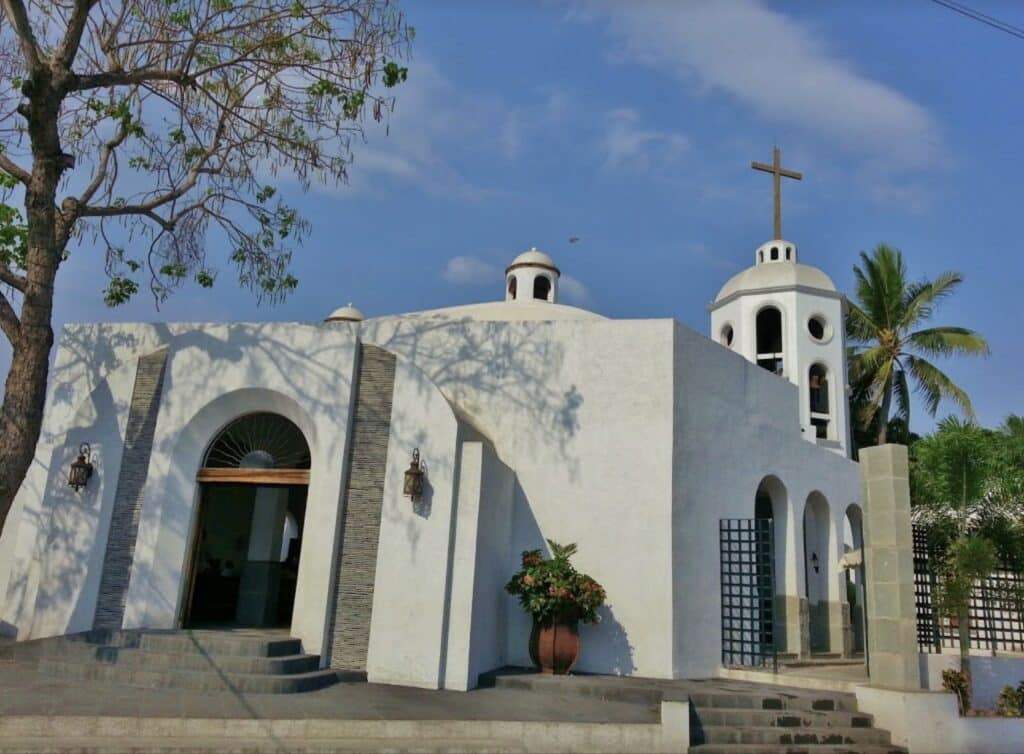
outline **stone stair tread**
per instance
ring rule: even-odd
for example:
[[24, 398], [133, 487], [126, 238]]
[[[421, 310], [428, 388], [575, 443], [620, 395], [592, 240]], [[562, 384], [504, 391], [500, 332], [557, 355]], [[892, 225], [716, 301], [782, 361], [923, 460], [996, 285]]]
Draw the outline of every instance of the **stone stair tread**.
[[701, 754], [808, 754], [812, 752], [816, 754], [908, 754], [905, 748], [893, 745], [871, 744], [727, 744], [694, 744], [689, 747], [689, 751]]
[[[769, 745], [853, 745], [866, 744], [889, 745], [889, 732], [880, 729], [861, 727], [788, 727], [745, 725], [741, 726], [727, 725], [702, 725], [703, 738], [706, 743], [758, 743], [763, 742]], [[810, 736], [818, 738], [829, 737], [838, 737], [844, 740], [834, 741], [802, 741], [797, 739]], [[787, 737], [793, 740], [780, 740]]]
[[218, 690], [228, 686], [249, 693], [291, 693], [319, 688], [335, 683], [338, 678], [336, 671], [325, 669], [300, 673], [270, 674], [237, 673], [216, 670], [160, 669], [154, 670], [99, 662], [85, 663], [69, 663], [58, 660], [45, 659], [40, 661], [39, 670], [45, 673], [108, 681], [116, 684], [149, 688], [181, 688], [199, 690]]
[[290, 752], [297, 754], [313, 754], [389, 752], [395, 754], [439, 754], [446, 752], [473, 754], [497, 754], [525, 752], [525, 747], [519, 742], [512, 739], [423, 737], [408, 739], [358, 737], [344, 738], [249, 738], [193, 737], [171, 737], [132, 738], [116, 737], [47, 738], [35, 737], [0, 739], [0, 753], [5, 754], [131, 754], [254, 754]]
[[[211, 669], [240, 673], [254, 672], [271, 675], [280, 674], [291, 674], [296, 671], [284, 669], [288, 665], [304, 666], [319, 663], [319, 656], [302, 653], [287, 655], [262, 656], [179, 653], [113, 645], [89, 645], [74, 646], [69, 643], [65, 649], [49, 651], [40, 656], [40, 661], [54, 661], [81, 664], [97, 664], [110, 667], [140, 667], [149, 663], [153, 669], [166, 666], [170, 669], [202, 671], [203, 667], [189, 667], [189, 663], [207, 663]], [[228, 668], [245, 665], [264, 666], [269, 670], [251, 671]], [[268, 669], [272, 667], [282, 667], [283, 672], [273, 673]]]
[[873, 716], [867, 713], [843, 711], [781, 710], [768, 710], [744, 708], [704, 707], [696, 710], [703, 727], [716, 726], [743, 726], [748, 725], [800, 729], [827, 729], [835, 727], [870, 728], [874, 725]]

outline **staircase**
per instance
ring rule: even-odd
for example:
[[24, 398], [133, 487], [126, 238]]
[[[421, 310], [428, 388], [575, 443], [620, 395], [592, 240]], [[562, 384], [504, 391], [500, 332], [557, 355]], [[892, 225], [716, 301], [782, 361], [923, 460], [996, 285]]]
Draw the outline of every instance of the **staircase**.
[[34, 663], [40, 673], [68, 679], [97, 681], [144, 688], [281, 694], [315, 690], [336, 682], [339, 674], [330, 670], [321, 670], [319, 656], [303, 653], [300, 640], [274, 632], [194, 630], [174, 631], [139, 630], [95, 631], [27, 642], [4, 647], [4, 654], [16, 662]]
[[856, 698], [850, 694], [773, 689], [753, 686], [744, 688], [737, 685], [726, 689], [698, 690], [690, 694], [691, 716], [691, 751], [701, 754], [876, 754], [900, 754], [907, 750], [892, 744], [889, 732], [874, 728], [872, 716], [857, 711]]

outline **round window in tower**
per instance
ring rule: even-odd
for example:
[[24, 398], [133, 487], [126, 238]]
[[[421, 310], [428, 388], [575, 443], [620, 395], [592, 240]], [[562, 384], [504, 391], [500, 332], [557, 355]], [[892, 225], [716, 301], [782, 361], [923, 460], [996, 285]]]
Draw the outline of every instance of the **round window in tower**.
[[824, 343], [830, 340], [832, 336], [832, 329], [825, 318], [821, 315], [811, 315], [808, 321], [807, 326], [809, 335], [815, 342]]
[[720, 339], [721, 344], [731, 348], [734, 338], [734, 330], [731, 324], [725, 324], [721, 330]]

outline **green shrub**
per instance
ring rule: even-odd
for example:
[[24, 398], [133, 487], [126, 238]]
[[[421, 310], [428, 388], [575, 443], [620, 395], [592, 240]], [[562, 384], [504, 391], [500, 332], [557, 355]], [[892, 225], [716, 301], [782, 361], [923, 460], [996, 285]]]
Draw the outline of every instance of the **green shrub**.
[[1024, 681], [1021, 681], [1015, 689], [1009, 685], [1004, 686], [998, 698], [997, 705], [997, 710], [1000, 715], [1009, 716], [1024, 716]]
[[949, 669], [942, 672], [942, 684], [943, 688], [954, 693], [957, 697], [959, 709], [962, 714], [970, 709], [970, 689], [967, 675], [961, 670]]

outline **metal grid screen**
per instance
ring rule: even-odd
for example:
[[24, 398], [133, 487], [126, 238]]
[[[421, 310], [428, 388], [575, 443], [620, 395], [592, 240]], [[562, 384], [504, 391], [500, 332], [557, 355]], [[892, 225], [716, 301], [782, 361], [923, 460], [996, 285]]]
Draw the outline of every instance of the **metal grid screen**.
[[777, 659], [774, 632], [774, 603], [775, 587], [774, 564], [774, 532], [772, 519], [721, 519], [720, 525], [721, 593], [722, 661], [727, 666], [776, 667]]
[[[970, 610], [970, 642], [972, 648], [1006, 652], [1024, 652], [1024, 573], [1008, 569], [1000, 569], [976, 584], [972, 592]], [[959, 636], [956, 622], [939, 614], [933, 599], [936, 582], [936, 564], [929, 550], [927, 532], [918, 526], [913, 528], [915, 593], [917, 609], [917, 633], [920, 652], [940, 653], [945, 649], [959, 649]]]

